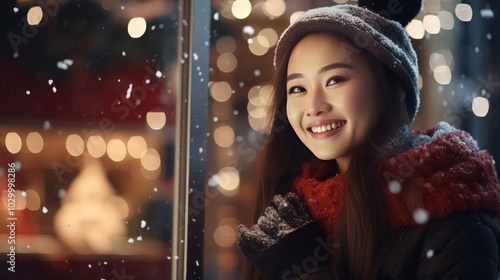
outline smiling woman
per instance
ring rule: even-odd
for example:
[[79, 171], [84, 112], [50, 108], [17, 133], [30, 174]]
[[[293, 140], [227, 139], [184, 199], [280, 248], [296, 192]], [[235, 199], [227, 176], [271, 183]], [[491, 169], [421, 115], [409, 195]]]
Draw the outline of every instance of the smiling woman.
[[[345, 172], [352, 152], [370, 132], [374, 125], [378, 120], [380, 102], [375, 90], [375, 81], [367, 61], [358, 55], [354, 54], [349, 57], [343, 52], [347, 43], [325, 33], [316, 33], [307, 36], [298, 43], [290, 55], [287, 72], [287, 96], [286, 109], [288, 118], [292, 127], [299, 138], [316, 157], [323, 160], [337, 159], [340, 171]], [[315, 52], [311, 52], [311, 48], [315, 48]]]

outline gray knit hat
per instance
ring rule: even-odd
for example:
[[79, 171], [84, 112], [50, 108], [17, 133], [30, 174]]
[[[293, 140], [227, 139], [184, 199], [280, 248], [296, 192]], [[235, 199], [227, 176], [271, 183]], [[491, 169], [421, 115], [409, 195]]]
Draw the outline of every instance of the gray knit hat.
[[333, 33], [349, 39], [353, 42], [355, 48], [366, 50], [390, 69], [399, 79], [406, 92], [405, 102], [410, 120], [414, 121], [419, 105], [418, 70], [417, 57], [407, 33], [404, 27], [420, 12], [422, 0], [414, 0], [400, 1], [401, 7], [387, 7], [391, 1], [365, 1], [359, 0], [358, 6], [350, 5], [340, 5], [311, 9], [303, 14], [283, 32], [277, 44], [275, 51], [274, 63], [275, 67], [280, 64], [288, 50], [296, 45], [307, 34], [319, 32]]

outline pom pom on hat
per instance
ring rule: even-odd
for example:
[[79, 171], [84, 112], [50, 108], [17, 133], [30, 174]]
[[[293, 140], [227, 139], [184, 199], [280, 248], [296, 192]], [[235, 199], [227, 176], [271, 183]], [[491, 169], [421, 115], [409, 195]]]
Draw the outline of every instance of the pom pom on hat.
[[422, 1], [415, 0], [385, 1], [362, 1], [358, 3], [365, 6], [360, 7], [352, 5], [338, 5], [311, 9], [303, 14], [283, 32], [277, 44], [275, 51], [274, 63], [275, 67], [281, 63], [283, 59], [287, 59], [286, 54], [304, 37], [308, 34], [319, 32], [334, 34], [351, 40], [354, 47], [367, 52], [372, 55], [394, 73], [406, 92], [405, 103], [410, 121], [414, 120], [419, 107], [418, 70], [417, 57], [407, 33], [403, 26], [410, 22], [421, 9]]
[[417, 14], [421, 11], [422, 7], [422, 0], [409, 0], [403, 1], [391, 0], [387, 1], [365, 0], [358, 0], [358, 6], [366, 8], [371, 11], [380, 15], [387, 19], [393, 20], [399, 22], [403, 26], [405, 26], [414, 19]]

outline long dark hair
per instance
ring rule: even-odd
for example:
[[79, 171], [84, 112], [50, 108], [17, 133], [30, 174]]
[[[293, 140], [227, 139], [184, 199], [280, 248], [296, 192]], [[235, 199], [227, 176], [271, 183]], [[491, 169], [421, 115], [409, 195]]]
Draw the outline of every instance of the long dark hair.
[[[336, 244], [341, 244], [334, 252], [332, 258], [332, 271], [337, 279], [375, 279], [380, 265], [376, 261], [380, 245], [388, 229], [382, 185], [379, 174], [380, 164], [382, 160], [409, 148], [409, 120], [404, 103], [404, 92], [391, 70], [368, 53], [361, 51], [361, 55], [368, 61], [377, 87], [378, 98], [381, 108], [379, 118], [373, 130], [352, 155], [346, 175], [346, 191], [334, 238]], [[274, 195], [290, 191], [293, 180], [303, 163], [315, 157], [295, 134], [286, 117], [286, 76], [289, 57], [293, 48], [291, 46], [278, 66], [277, 64], [274, 80], [274, 87], [270, 109], [271, 119], [265, 148], [258, 163], [258, 186], [257, 203], [250, 222], [254, 224]], [[263, 279], [261, 275], [247, 262], [244, 269], [246, 279]], [[333, 159], [332, 170], [332, 174], [339, 171]]]

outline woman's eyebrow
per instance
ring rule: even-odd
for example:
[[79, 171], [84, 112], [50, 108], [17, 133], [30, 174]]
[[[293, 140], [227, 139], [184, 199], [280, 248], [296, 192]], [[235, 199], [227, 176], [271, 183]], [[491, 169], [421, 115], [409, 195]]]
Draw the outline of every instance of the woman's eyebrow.
[[355, 68], [351, 65], [346, 63], [334, 63], [330, 64], [321, 68], [319, 71], [319, 73], [322, 73], [333, 69], [340, 68], [354, 69]]
[[[353, 69], [355, 68], [351, 65], [346, 63], [333, 63], [322, 67], [319, 71], [319, 73], [323, 73], [330, 70], [338, 68], [342, 68]], [[303, 75], [299, 73], [294, 73], [287, 76], [287, 82], [294, 79], [301, 78], [303, 77]]]

